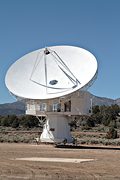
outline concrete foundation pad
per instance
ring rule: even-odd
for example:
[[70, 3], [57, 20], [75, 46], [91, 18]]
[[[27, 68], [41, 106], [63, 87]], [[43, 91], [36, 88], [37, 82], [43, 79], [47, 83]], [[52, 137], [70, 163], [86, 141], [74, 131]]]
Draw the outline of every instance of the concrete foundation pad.
[[28, 158], [16, 158], [15, 160], [30, 161], [35, 161], [39, 162], [37, 161], [42, 162], [62, 162], [65, 163], [63, 162], [67, 163], [65, 162], [70, 163], [79, 163], [91, 161], [96, 160], [94, 159], [80, 159], [66, 158], [47, 158], [35, 157], [32, 157]]

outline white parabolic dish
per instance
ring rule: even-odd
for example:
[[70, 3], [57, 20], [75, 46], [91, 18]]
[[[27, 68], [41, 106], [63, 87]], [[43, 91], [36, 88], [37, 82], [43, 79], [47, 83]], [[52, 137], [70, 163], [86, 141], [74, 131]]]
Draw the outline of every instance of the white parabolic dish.
[[25, 55], [14, 63], [9, 69], [6, 75], [5, 81], [6, 85], [10, 92], [16, 96], [23, 98], [32, 99], [48, 99], [55, 98], [67, 95], [85, 87], [93, 80], [97, 73], [97, 62], [95, 57], [88, 51], [84, 49], [78, 47], [70, 46], [54, 46], [46, 48], [37, 50]]

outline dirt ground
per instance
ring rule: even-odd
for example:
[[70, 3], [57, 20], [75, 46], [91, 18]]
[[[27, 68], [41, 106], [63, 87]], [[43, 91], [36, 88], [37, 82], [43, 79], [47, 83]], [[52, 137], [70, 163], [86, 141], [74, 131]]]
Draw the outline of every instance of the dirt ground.
[[[86, 147], [88, 148], [83, 147], [79, 149], [74, 149], [56, 148], [52, 145], [48, 145], [18, 144], [10, 144], [0, 143], [0, 180], [56, 180], [112, 180], [116, 179], [116, 180], [120, 179], [120, 147], [117, 147], [117, 149], [93, 149], [90, 147]], [[20, 158], [33, 158], [58, 158], [81, 159], [93, 159], [93, 161], [83, 162], [78, 163], [68, 162], [52, 162], [20, 160]]]

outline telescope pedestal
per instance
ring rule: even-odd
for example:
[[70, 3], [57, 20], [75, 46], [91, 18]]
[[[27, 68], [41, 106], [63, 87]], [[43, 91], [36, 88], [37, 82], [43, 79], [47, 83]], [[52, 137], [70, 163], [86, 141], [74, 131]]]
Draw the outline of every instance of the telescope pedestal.
[[70, 131], [70, 126], [68, 125], [68, 121], [67, 116], [59, 114], [55, 113], [57, 114], [48, 114], [47, 117], [46, 123], [43, 128], [43, 131], [40, 138], [41, 142], [45, 142], [56, 143], [63, 142], [65, 139], [68, 143], [72, 142], [72, 137]]

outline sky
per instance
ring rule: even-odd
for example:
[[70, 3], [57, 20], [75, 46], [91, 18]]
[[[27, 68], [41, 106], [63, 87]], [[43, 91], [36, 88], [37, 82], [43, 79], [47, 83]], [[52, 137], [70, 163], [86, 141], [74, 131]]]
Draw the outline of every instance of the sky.
[[103, 97], [114, 98], [112, 99], [120, 98], [120, 0], [0, 0], [0, 104], [10, 102], [14, 102], [15, 100], [10, 94], [7, 89], [4, 82], [6, 73], [9, 67], [18, 59], [24, 55], [34, 50], [49, 46], [60, 45], [70, 45], [79, 47], [84, 48], [94, 54], [98, 62], [99, 66], [98, 75], [97, 79], [94, 83], [89, 89], [89, 92], [97, 96]]

